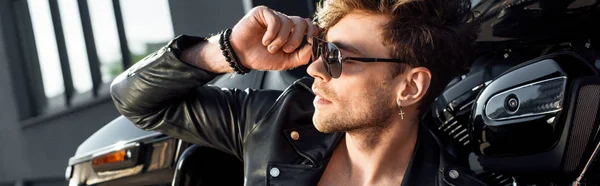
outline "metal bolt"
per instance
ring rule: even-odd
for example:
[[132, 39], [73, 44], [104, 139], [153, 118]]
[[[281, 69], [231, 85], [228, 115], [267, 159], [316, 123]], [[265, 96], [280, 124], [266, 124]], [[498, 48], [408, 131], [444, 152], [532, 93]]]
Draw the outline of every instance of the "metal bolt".
[[449, 170], [449, 176], [453, 179], [457, 179], [459, 176], [459, 172], [455, 170], [451, 170], [450, 172]]

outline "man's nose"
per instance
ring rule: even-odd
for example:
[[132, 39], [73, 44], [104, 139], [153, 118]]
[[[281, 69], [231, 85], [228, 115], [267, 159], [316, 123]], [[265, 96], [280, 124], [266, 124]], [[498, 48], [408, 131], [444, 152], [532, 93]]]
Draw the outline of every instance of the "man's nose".
[[321, 57], [318, 58], [318, 59], [314, 61], [309, 65], [307, 69], [307, 73], [311, 76], [316, 79], [319, 79], [325, 82], [328, 82], [331, 78], [325, 69], [324, 63]]

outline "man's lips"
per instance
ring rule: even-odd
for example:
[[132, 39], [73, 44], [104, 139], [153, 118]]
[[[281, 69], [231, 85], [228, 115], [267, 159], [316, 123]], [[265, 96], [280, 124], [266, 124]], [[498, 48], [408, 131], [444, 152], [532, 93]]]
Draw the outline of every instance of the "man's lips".
[[319, 104], [329, 104], [332, 102], [330, 101], [323, 96], [322, 97], [322, 93], [321, 93], [317, 90], [313, 90], [313, 92], [314, 92], [316, 96], [313, 103], [316, 105]]

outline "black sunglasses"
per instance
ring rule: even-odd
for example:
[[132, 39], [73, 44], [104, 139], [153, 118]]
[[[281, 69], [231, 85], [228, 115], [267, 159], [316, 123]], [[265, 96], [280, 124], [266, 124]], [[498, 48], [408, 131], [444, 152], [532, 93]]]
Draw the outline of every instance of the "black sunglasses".
[[325, 40], [319, 38], [313, 35], [312, 50], [312, 61], [316, 60], [320, 57], [322, 57], [325, 68], [329, 75], [333, 78], [340, 78], [342, 70], [342, 65], [343, 61], [348, 60], [353, 60], [363, 62], [384, 62], [405, 63], [405, 61], [399, 59], [379, 58], [369, 58], [347, 57], [343, 57], [339, 48], [334, 44]]

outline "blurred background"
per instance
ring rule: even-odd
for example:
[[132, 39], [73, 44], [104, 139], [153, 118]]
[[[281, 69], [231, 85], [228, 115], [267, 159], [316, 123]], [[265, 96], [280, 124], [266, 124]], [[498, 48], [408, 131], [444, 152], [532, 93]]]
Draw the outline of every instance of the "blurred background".
[[253, 6], [264, 4], [289, 14], [310, 17], [314, 11], [314, 0], [212, 0], [192, 1], [170, 0], [0, 0], [0, 186], [66, 185], [65, 168], [80, 144], [96, 131], [120, 115], [114, 107], [109, 95], [109, 86], [114, 77], [140, 59], [164, 45], [175, 36], [182, 34], [207, 36], [231, 27]]

